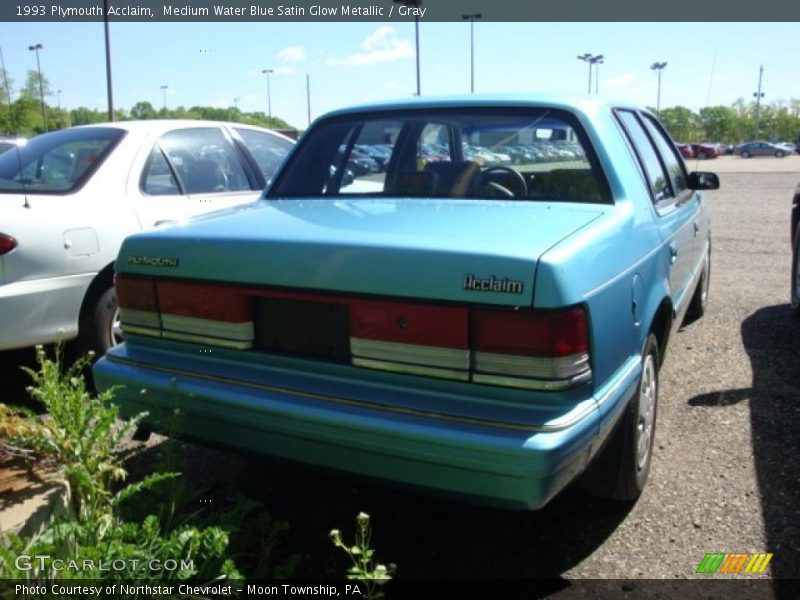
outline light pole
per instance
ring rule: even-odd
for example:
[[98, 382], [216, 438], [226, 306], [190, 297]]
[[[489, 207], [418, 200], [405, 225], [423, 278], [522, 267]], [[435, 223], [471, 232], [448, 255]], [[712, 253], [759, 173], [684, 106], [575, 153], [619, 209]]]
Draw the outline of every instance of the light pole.
[[109, 13], [108, 0], [104, 0], [104, 6], [103, 10], [104, 20], [104, 31], [105, 51], [107, 90], [108, 116], [109, 122], [114, 122], [114, 117], [113, 97], [112, 84], [111, 55], [110, 44], [110, 33], [108, 15]]
[[755, 134], [754, 139], [758, 140], [759, 136], [760, 103], [760, 99], [765, 95], [761, 92], [762, 86], [763, 65], [760, 65], [759, 73], [758, 86], [757, 92], [754, 92], [753, 95], [756, 99], [755, 122]]
[[592, 69], [592, 65], [593, 55], [589, 53], [585, 53], [582, 55], [577, 56], [578, 59], [583, 61], [587, 63], [589, 67], [589, 73], [588, 82], [587, 95], [591, 93]]
[[[416, 96], [419, 97], [421, 93], [420, 70], [420, 54], [419, 31], [419, 16], [415, 13], [415, 42], [416, 50], [415, 54], [416, 62]], [[419, 7], [422, 3], [423, 0], [391, 0], [395, 3], [401, 4], [408, 7]]]
[[657, 115], [660, 119], [660, 100], [661, 78], [662, 70], [667, 66], [667, 62], [654, 62], [650, 68], [657, 72]]
[[271, 105], [270, 73], [274, 73], [274, 69], [263, 69], [261, 73], [266, 75], [267, 90], [268, 110], [268, 118], [270, 119], [272, 118]]
[[0, 68], [2, 68], [3, 75], [4, 81], [4, 88], [7, 101], [10, 108], [11, 105], [10, 90], [9, 86], [2, 52], [2, 48], [0, 48]]
[[163, 85], [159, 87], [162, 91], [163, 99], [163, 109], [166, 113], [167, 110], [166, 93], [166, 90], [170, 87], [167, 85]]
[[595, 66], [595, 94], [598, 95], [599, 93], [599, 65], [604, 63], [604, 57], [602, 54], [593, 57], [590, 61], [590, 69], [592, 64], [596, 65]]
[[38, 76], [39, 80], [40, 96], [42, 107], [42, 113], [45, 132], [48, 131], [47, 118], [47, 114], [44, 100], [43, 89], [43, 83], [40, 65], [39, 50], [43, 49], [43, 45], [41, 43], [37, 43], [28, 47], [29, 51], [35, 51], [36, 55]]
[[234, 108], [238, 110], [238, 103], [240, 99], [241, 98], [235, 97], [233, 99], [234, 104]]
[[481, 13], [462, 14], [462, 20], [470, 20], [470, 42], [471, 74], [471, 86], [470, 91], [474, 94], [474, 81], [475, 77], [474, 64], [474, 20], [483, 18]]
[[62, 90], [57, 90], [57, 104], [59, 116], [59, 121], [61, 121], [61, 98]]

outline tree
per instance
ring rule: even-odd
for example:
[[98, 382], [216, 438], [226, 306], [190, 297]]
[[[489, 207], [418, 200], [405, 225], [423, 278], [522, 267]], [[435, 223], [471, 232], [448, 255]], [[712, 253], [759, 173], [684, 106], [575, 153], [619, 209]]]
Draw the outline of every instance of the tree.
[[158, 115], [152, 104], [146, 101], [139, 101], [131, 108], [130, 115], [132, 119], [140, 120], [147, 119], [155, 119]]
[[[25, 86], [20, 93], [22, 97], [36, 100], [40, 100], [40, 81], [39, 72], [35, 70], [29, 70], [27, 73]], [[41, 77], [41, 92], [45, 98], [52, 96], [52, 92], [49, 81], [46, 76], [42, 74]]]
[[660, 115], [660, 119], [672, 138], [675, 140], [686, 142], [691, 141], [696, 141], [697, 133], [697, 116], [688, 108], [677, 106], [678, 107], [662, 108]]
[[703, 107], [699, 111], [698, 121], [703, 131], [703, 139], [716, 142], [730, 142], [734, 141], [734, 126], [736, 118], [736, 114], [732, 108], [723, 106]]
[[106, 121], [106, 113], [84, 107], [79, 107], [70, 111], [71, 123], [73, 125], [81, 125], [102, 122]]

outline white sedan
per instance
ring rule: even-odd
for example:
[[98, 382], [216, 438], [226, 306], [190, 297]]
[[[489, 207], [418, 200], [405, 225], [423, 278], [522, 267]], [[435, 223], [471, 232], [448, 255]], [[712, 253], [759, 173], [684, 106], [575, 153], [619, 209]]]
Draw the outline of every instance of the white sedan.
[[153, 120], [109, 123], [70, 128], [37, 136], [18, 148], [0, 154], [0, 350], [78, 338], [82, 350], [92, 349], [100, 354], [120, 340], [117, 304], [113, 286], [114, 264], [122, 239], [133, 233], [214, 210], [256, 200], [294, 143], [291, 139], [266, 129], [240, 124], [184, 120]]

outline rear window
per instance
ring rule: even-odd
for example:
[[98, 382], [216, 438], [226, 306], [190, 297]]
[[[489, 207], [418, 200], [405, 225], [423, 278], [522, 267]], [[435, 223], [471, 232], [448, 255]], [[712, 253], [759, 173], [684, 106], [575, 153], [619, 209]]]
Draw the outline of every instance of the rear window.
[[0, 192], [57, 193], [67, 193], [80, 188], [103, 161], [117, 143], [124, 135], [126, 131], [116, 128], [90, 127], [70, 129], [40, 135], [15, 149], [0, 154]]
[[364, 114], [334, 118], [319, 123], [306, 134], [265, 197], [296, 197], [355, 196], [461, 198], [536, 200], [603, 203], [611, 201], [608, 186], [582, 129], [572, 114], [563, 111], [543, 109], [497, 109], [451, 108], [447, 109], [421, 109]]

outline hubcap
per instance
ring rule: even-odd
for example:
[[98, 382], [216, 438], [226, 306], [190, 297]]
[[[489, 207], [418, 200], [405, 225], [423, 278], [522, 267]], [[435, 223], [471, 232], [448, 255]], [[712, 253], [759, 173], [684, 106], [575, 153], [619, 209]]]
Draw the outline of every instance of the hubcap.
[[120, 315], [118, 307], [114, 313], [111, 324], [110, 337], [111, 345], [114, 346], [122, 343], [123, 339], [122, 330], [120, 320]]
[[644, 361], [638, 400], [637, 445], [637, 469], [642, 470], [649, 459], [655, 412], [655, 407], [657, 392], [657, 383], [655, 365], [652, 354], [648, 354]]

